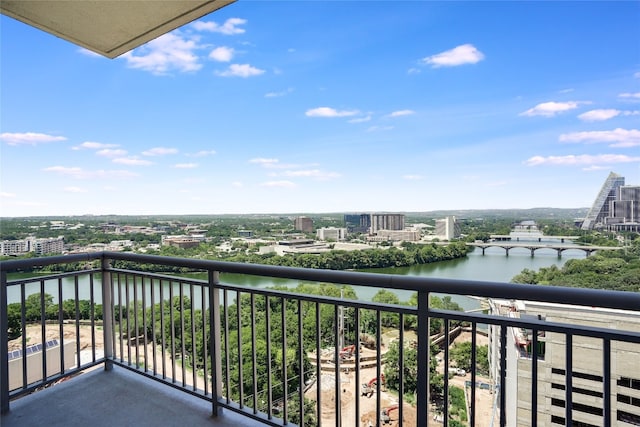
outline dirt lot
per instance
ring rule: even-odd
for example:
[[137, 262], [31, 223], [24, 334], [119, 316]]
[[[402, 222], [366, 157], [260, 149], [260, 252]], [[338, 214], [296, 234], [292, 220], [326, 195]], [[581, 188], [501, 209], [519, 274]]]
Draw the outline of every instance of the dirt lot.
[[[361, 384], [356, 384], [354, 372], [340, 373], [341, 385], [341, 394], [340, 398], [342, 421], [342, 427], [367, 427], [376, 425], [376, 413], [377, 397], [375, 393], [370, 397], [361, 395]], [[321, 380], [322, 425], [334, 425], [336, 416], [335, 375], [333, 371], [326, 371]], [[488, 390], [482, 390], [476, 387], [476, 425], [489, 425], [491, 420], [491, 410], [493, 402], [493, 394]], [[403, 426], [416, 426], [416, 413], [415, 408], [405, 402], [403, 406]], [[398, 404], [398, 397], [383, 388], [380, 397], [382, 408], [388, 408]], [[364, 383], [376, 377], [376, 366], [360, 368], [360, 383]], [[471, 381], [471, 374], [463, 376], [454, 376], [449, 383], [465, 389], [465, 381]], [[387, 425], [391, 427], [400, 427], [398, 421], [398, 411], [391, 411], [389, 415], [391, 421]], [[471, 341], [471, 333], [463, 332], [456, 338], [456, 342]], [[307, 398], [316, 401], [316, 384], [307, 391]], [[355, 419], [356, 399], [359, 399], [360, 409], [360, 420]], [[442, 426], [442, 422], [430, 417], [429, 426]], [[486, 338], [478, 335], [477, 340], [478, 345], [486, 344]], [[476, 377], [477, 382], [489, 382], [488, 378]], [[466, 387], [467, 394], [470, 398], [470, 389]], [[386, 337], [387, 343], [394, 337]], [[375, 352], [371, 352], [366, 355], [375, 354]]]

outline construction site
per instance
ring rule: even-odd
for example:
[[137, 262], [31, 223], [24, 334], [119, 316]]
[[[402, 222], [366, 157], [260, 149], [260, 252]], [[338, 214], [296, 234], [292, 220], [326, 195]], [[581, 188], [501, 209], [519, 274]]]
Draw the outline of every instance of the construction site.
[[[305, 394], [308, 399], [317, 402], [317, 387], [320, 387], [321, 421], [322, 425], [339, 425], [343, 427], [367, 427], [376, 426], [379, 418], [381, 425], [392, 427], [400, 427], [399, 418], [399, 398], [397, 393], [387, 388], [384, 373], [385, 369], [384, 356], [395, 337], [383, 336], [380, 348], [380, 363], [378, 359], [378, 350], [375, 344], [360, 345], [360, 355], [355, 355], [356, 345], [344, 346], [338, 353], [338, 366], [336, 366], [336, 349], [324, 349], [318, 359], [314, 351], [307, 354], [314, 370], [318, 369], [315, 361], [320, 360], [321, 378], [312, 384]], [[489, 425], [491, 419], [494, 396], [491, 390], [476, 388], [476, 422], [480, 425]], [[402, 404], [402, 426], [416, 426], [416, 408], [405, 400]], [[456, 386], [465, 389], [468, 398], [471, 374], [451, 370], [455, 375], [449, 379], [450, 386]], [[449, 343], [471, 340], [471, 333], [459, 330], [456, 335], [450, 337]], [[434, 415], [429, 417], [429, 426], [443, 426], [443, 421], [433, 406]], [[340, 382], [339, 392], [340, 421], [336, 421], [338, 402], [336, 391], [338, 378]], [[359, 420], [356, 421], [356, 402], [359, 402]], [[356, 367], [358, 363], [359, 380], [356, 380]], [[444, 363], [440, 363], [438, 370], [443, 372]], [[443, 353], [437, 359], [442, 360]], [[483, 381], [479, 376], [476, 381]], [[378, 409], [378, 398], [381, 404]], [[337, 380], [335, 372], [339, 372]]]

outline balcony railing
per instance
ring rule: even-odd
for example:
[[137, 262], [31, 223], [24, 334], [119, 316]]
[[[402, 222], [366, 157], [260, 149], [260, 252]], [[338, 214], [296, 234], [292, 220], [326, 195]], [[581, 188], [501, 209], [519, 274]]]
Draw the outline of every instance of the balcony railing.
[[[0, 266], [0, 387], [2, 414], [8, 413], [13, 400], [100, 365], [107, 370], [117, 366], [209, 402], [214, 419], [224, 408], [253, 422], [276, 426], [293, 424], [351, 426], [394, 424], [399, 426], [456, 425], [591, 425], [607, 425], [640, 421], [640, 368], [640, 294], [635, 293], [294, 268], [163, 257], [117, 252], [5, 261]], [[226, 273], [272, 278], [284, 278], [319, 287], [326, 283], [416, 292], [416, 307], [229, 284], [223, 280]], [[463, 312], [431, 308], [430, 297], [435, 294], [473, 296], [490, 301], [483, 312]], [[471, 340], [470, 373], [451, 367], [450, 333], [463, 329]], [[462, 383], [465, 416], [457, 409], [453, 383]], [[474, 367], [486, 356], [490, 373], [480, 373]], [[432, 345], [444, 336], [436, 364]], [[487, 342], [488, 354], [476, 352], [480, 338]], [[575, 313], [576, 322], [563, 321], [567, 312]], [[435, 321], [441, 325], [439, 336], [432, 334]], [[60, 273], [38, 273], [40, 266]], [[524, 311], [518, 301], [534, 302]], [[441, 384], [429, 381], [442, 374]]]

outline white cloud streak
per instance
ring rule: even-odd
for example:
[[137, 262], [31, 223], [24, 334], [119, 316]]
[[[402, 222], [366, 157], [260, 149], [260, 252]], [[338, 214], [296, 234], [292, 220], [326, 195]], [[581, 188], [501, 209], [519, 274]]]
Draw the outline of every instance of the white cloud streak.
[[179, 153], [178, 152], [178, 150], [174, 148], [158, 147], [156, 147], [142, 152], [143, 155], [148, 156], [160, 156]]
[[98, 151], [97, 150], [96, 155], [104, 157], [114, 158], [115, 157], [122, 157], [126, 155], [128, 151], [121, 149], [103, 149]]
[[429, 65], [433, 68], [448, 67], [458, 66], [468, 64], [474, 64], [479, 62], [484, 59], [484, 54], [471, 44], [464, 44], [447, 51], [442, 52], [422, 59], [422, 62]]
[[389, 114], [388, 117], [399, 117], [404, 116], [411, 115], [415, 114], [415, 111], [407, 109], [403, 110], [395, 111]]
[[591, 110], [579, 115], [578, 118], [584, 121], [603, 121], [608, 120], [617, 116], [633, 116], [640, 115], [640, 111], [635, 110], [633, 111], [626, 110], [608, 109], [597, 109], [595, 110]]
[[9, 145], [15, 146], [18, 145], [35, 145], [45, 143], [65, 141], [68, 139], [62, 136], [55, 136], [41, 133], [27, 132], [25, 133], [4, 133], [0, 134], [0, 140], [5, 141]]
[[197, 21], [192, 24], [192, 27], [198, 31], [214, 32], [226, 35], [232, 35], [243, 34], [247, 30], [238, 27], [247, 23], [247, 19], [237, 18], [229, 18], [221, 25], [213, 21]]
[[139, 48], [126, 53], [121, 56], [127, 63], [130, 68], [139, 69], [150, 72], [155, 75], [167, 75], [174, 71], [181, 72], [195, 72], [202, 68], [199, 58], [195, 51], [202, 48], [198, 43], [198, 39], [196, 36], [189, 39], [183, 36], [178, 32], [173, 32], [162, 35]]
[[559, 140], [560, 142], [569, 143], [608, 143], [610, 147], [628, 148], [629, 147], [640, 146], [640, 130], [634, 129], [629, 130], [620, 128], [608, 131], [588, 131], [568, 133], [560, 135]]
[[148, 166], [154, 164], [151, 161], [134, 157], [124, 157], [120, 158], [115, 158], [112, 160], [114, 163], [126, 165], [131, 166]]
[[605, 164], [611, 164], [635, 162], [640, 161], [640, 157], [633, 157], [625, 155], [611, 154], [604, 154], [600, 155], [577, 155], [555, 156], [534, 156], [525, 161], [524, 164], [528, 166], [553, 165], [560, 166], [571, 166], [588, 165], [586, 166]]
[[554, 102], [552, 101], [550, 102], [541, 103], [530, 109], [524, 112], [520, 113], [520, 116], [539, 116], [552, 117], [560, 113], [578, 108], [581, 104], [589, 104], [589, 102], [576, 101], [558, 102]]
[[102, 149], [113, 148], [118, 146], [118, 144], [109, 144], [91, 141], [86, 141], [77, 146], [71, 148], [74, 150], [87, 149]]
[[175, 164], [173, 167], [177, 169], [193, 169], [198, 167], [198, 164], [194, 163], [177, 163], [179, 164]]
[[231, 64], [227, 70], [223, 71], [216, 71], [216, 75], [223, 77], [239, 77], [246, 78], [260, 75], [265, 73], [265, 70], [254, 67], [249, 64]]
[[622, 93], [618, 95], [619, 98], [628, 99], [640, 99], [640, 92], [635, 92], [637, 93]]
[[306, 117], [323, 117], [330, 118], [341, 117], [345, 117], [354, 116], [360, 113], [356, 110], [337, 110], [333, 108], [327, 107], [317, 107], [319, 108], [310, 109], [305, 112]]
[[287, 90], [279, 92], [269, 92], [265, 94], [265, 97], [268, 98], [280, 97], [284, 96], [293, 92], [293, 88], [288, 88]]
[[403, 175], [403, 177], [402, 178], [406, 180], [423, 180], [424, 178], [424, 176], [416, 174], [410, 174], [408, 175]]
[[368, 116], [357, 118], [351, 119], [347, 121], [350, 123], [362, 123], [367, 122], [371, 120], [371, 116], [369, 114]]

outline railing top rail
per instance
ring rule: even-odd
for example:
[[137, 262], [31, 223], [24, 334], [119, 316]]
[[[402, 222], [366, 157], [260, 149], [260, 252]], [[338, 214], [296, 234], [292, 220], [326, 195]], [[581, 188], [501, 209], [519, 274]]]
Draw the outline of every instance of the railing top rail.
[[396, 275], [347, 271], [338, 271], [216, 261], [161, 256], [108, 251], [94, 253], [3, 261], [0, 267], [2, 271], [13, 271], [30, 267], [102, 259], [132, 261], [140, 263], [165, 265], [203, 270], [311, 281], [354, 285], [368, 287], [474, 296], [505, 299], [531, 300], [535, 301], [636, 311], [640, 310], [640, 292], [629, 292], [563, 287], [505, 283], [497, 282]]
[[100, 259], [104, 256], [102, 252], [93, 252], [91, 253], [84, 253], [64, 255], [59, 255], [42, 257], [0, 261], [0, 271], [4, 271], [9, 272], [16, 271], [37, 266], [45, 266], [57, 264], [63, 264], [76, 262], [91, 261]]

